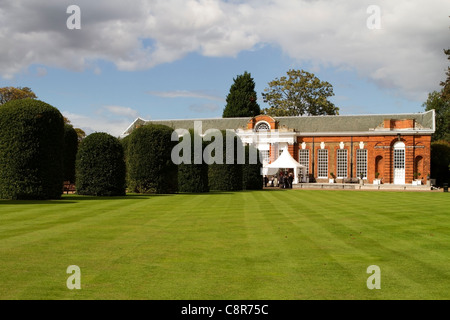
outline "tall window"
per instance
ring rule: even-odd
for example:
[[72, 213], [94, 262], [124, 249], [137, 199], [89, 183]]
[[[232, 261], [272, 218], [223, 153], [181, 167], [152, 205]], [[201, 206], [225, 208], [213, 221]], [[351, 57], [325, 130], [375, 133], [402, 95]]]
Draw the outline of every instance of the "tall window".
[[260, 150], [260, 158], [263, 163], [265, 162], [269, 163], [270, 161], [270, 154], [269, 150]]
[[348, 154], [346, 149], [340, 149], [338, 150], [337, 151], [337, 178], [347, 178], [347, 156]]
[[299, 151], [299, 162], [300, 164], [305, 166], [306, 168], [306, 173], [308, 176], [309, 172], [309, 150], [307, 149], [302, 149], [300, 150]]
[[357, 149], [356, 156], [356, 174], [358, 178], [361, 177], [361, 173], [362, 174], [364, 179], [367, 179], [367, 150], [365, 149]]
[[318, 152], [318, 178], [328, 178], [328, 150], [324, 149], [319, 149]]

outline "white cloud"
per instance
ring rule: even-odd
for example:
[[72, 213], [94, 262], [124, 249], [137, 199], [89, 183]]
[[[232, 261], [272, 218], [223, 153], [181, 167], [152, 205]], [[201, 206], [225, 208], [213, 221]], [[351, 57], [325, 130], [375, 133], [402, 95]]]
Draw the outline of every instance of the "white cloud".
[[147, 92], [148, 94], [164, 98], [198, 98], [203, 99], [220, 101], [224, 101], [224, 98], [218, 95], [216, 95], [203, 91], [194, 91], [180, 90], [176, 90], [174, 91], [151, 91]]
[[128, 107], [116, 106], [111, 106], [104, 106], [100, 109], [100, 113], [104, 113], [104, 111], [106, 111], [114, 115], [130, 118], [136, 119], [139, 115], [137, 111], [132, 109]]
[[121, 70], [138, 70], [177, 60], [192, 52], [196, 52], [206, 56], [235, 56], [243, 50], [250, 50], [264, 44], [280, 47], [283, 52], [298, 62], [308, 61], [316, 68], [327, 66], [354, 70], [362, 77], [382, 87], [394, 90], [406, 97], [423, 101], [426, 93], [434, 89], [443, 77], [448, 62], [442, 51], [448, 44], [450, 2], [446, 0], [420, 0], [376, 1], [381, 9], [381, 30], [368, 30], [366, 21], [369, 17], [366, 10], [373, 2], [366, 0], [301, 0], [297, 1], [275, 0], [224, 1], [216, 0], [134, 0], [133, 5], [119, 0], [76, 1], [81, 10], [82, 30], [70, 30], [66, 29], [66, 10], [72, 1], [0, 0], [0, 72], [3, 77], [10, 78], [34, 64], [83, 70], [99, 59], [111, 61]]
[[69, 119], [74, 127], [83, 129], [86, 133], [88, 135], [94, 132], [105, 132], [110, 134], [116, 137], [118, 137], [127, 129], [130, 124], [130, 120], [126, 118], [120, 119], [114, 119], [107, 117], [77, 114], [65, 111], [61, 113]]
[[217, 104], [211, 103], [207, 103], [203, 104], [194, 104], [189, 106], [189, 109], [194, 112], [199, 113], [211, 113], [216, 112], [220, 110], [220, 108]]

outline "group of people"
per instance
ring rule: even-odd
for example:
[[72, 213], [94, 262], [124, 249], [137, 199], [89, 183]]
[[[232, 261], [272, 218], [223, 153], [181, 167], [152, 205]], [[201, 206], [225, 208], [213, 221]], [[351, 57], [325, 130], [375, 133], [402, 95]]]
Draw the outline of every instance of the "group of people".
[[264, 176], [264, 186], [267, 187], [279, 187], [284, 189], [288, 189], [292, 188], [294, 177], [292, 172], [286, 172], [280, 171], [279, 173], [271, 177], [270, 179], [266, 176]]

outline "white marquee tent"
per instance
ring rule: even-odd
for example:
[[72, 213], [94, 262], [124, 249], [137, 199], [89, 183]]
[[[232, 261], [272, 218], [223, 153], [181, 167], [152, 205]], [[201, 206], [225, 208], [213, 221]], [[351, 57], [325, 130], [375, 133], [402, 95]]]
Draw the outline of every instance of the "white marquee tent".
[[292, 168], [294, 171], [294, 179], [293, 183], [296, 184], [298, 183], [298, 175], [301, 170], [304, 181], [306, 181], [306, 172], [307, 168], [299, 163], [292, 157], [287, 149], [284, 149], [280, 156], [279, 156], [277, 160], [270, 164], [264, 165], [263, 170], [264, 175], [273, 175], [277, 173], [279, 169], [285, 169]]

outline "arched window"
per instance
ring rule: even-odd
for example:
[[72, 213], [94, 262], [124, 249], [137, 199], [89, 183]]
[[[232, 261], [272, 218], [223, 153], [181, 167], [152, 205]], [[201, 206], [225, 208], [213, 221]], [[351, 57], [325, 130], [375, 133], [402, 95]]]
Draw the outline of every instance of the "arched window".
[[256, 132], [265, 132], [270, 131], [270, 126], [266, 122], [262, 122], [258, 124], [257, 125], [255, 129]]

